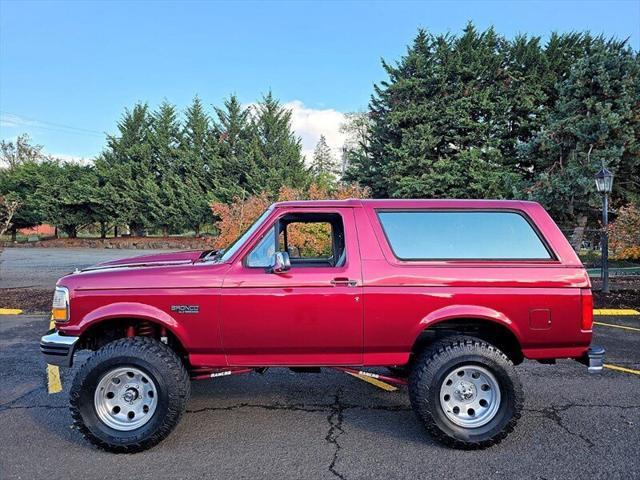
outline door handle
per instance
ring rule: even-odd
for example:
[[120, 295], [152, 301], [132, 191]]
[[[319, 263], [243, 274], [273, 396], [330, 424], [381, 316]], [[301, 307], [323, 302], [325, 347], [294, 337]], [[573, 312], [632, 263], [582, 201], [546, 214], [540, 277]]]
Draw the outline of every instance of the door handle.
[[330, 283], [334, 286], [347, 286], [352, 287], [357, 286], [357, 280], [352, 280], [345, 277], [337, 277], [330, 281]]

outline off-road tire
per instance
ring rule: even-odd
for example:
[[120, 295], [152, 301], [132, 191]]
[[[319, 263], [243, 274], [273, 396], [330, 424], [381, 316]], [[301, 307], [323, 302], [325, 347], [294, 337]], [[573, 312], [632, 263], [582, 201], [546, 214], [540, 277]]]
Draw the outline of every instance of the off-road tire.
[[[107, 344], [95, 352], [85, 363], [76, 374], [70, 392], [70, 408], [75, 426], [85, 438], [100, 448], [115, 453], [132, 453], [148, 449], [161, 441], [173, 430], [184, 412], [190, 393], [190, 379], [182, 361], [170, 347], [156, 340], [146, 337], [131, 337], [117, 340]], [[100, 380], [106, 372], [121, 366], [131, 366], [143, 371], [150, 376], [157, 388], [157, 407], [149, 422], [132, 431], [120, 431], [112, 428], [101, 421], [96, 412], [94, 404], [94, 394]]]
[[[486, 448], [499, 443], [513, 430], [521, 414], [524, 398], [521, 384], [513, 365], [506, 355], [494, 346], [478, 338], [467, 336], [456, 335], [436, 341], [425, 348], [417, 357], [409, 379], [409, 392], [412, 408], [427, 430], [436, 440], [450, 447], [469, 450]], [[445, 414], [439, 398], [442, 384], [449, 373], [462, 365], [477, 365], [486, 369], [494, 375], [500, 386], [501, 400], [497, 413], [486, 425], [476, 428], [465, 428], [455, 424]]]

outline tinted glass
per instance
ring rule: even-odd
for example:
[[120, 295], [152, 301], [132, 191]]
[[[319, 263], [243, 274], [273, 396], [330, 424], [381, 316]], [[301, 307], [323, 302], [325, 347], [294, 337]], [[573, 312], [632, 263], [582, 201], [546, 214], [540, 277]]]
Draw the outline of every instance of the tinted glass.
[[523, 216], [513, 212], [452, 212], [438, 211], [424, 212], [378, 212], [379, 217], [394, 254], [401, 259], [534, 259], [550, 259], [549, 253], [532, 227]]

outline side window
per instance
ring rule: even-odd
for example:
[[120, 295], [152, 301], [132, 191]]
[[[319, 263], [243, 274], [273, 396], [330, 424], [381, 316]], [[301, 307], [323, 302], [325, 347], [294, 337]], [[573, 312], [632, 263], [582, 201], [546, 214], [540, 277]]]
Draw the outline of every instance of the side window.
[[270, 266], [272, 261], [272, 257], [275, 252], [275, 227], [272, 227], [257, 244], [251, 251], [247, 257], [246, 265], [250, 267], [263, 267], [265, 268]]
[[552, 258], [548, 250], [532, 226], [522, 214], [509, 211], [435, 211], [379, 211], [378, 216], [393, 253], [398, 259], [407, 260], [547, 260]]

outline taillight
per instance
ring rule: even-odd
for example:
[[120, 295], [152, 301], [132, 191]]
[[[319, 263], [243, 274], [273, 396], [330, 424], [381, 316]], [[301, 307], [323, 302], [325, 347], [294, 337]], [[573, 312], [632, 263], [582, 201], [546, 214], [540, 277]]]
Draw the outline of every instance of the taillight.
[[581, 289], [581, 302], [582, 308], [581, 329], [583, 330], [591, 330], [593, 325], [593, 300], [592, 293], [590, 289]]

